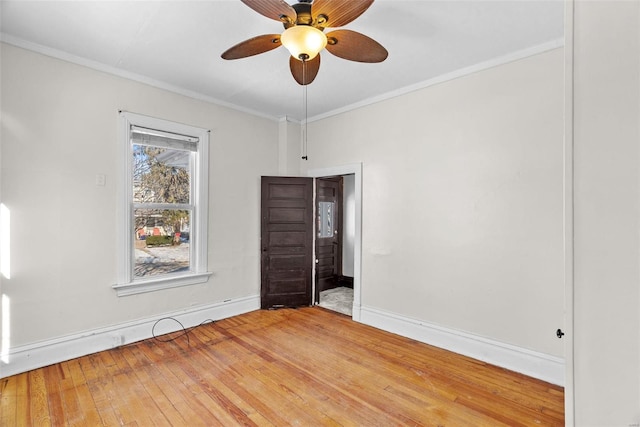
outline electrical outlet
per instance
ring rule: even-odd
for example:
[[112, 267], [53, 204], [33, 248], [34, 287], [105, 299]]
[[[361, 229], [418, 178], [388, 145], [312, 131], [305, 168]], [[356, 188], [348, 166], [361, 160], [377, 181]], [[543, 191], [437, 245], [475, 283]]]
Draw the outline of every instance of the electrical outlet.
[[96, 174], [95, 179], [95, 184], [98, 186], [105, 186], [106, 184], [106, 175], [102, 174]]
[[111, 337], [112, 339], [112, 348], [120, 347], [120, 346], [124, 345], [124, 336], [120, 335], [116, 335]]

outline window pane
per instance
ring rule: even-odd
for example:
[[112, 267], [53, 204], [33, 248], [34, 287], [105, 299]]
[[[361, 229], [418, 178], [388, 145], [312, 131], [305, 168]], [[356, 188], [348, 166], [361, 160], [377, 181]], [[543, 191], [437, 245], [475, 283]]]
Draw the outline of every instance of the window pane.
[[186, 204], [190, 202], [190, 160], [191, 152], [181, 150], [143, 145], [133, 144], [133, 203], [182, 203]]
[[187, 210], [180, 210], [134, 209], [135, 233], [134, 240], [135, 254], [134, 277], [145, 277], [168, 273], [185, 272], [191, 270], [190, 253], [190, 225], [191, 213]]
[[322, 238], [334, 237], [334, 202], [318, 202], [317, 215], [317, 237]]

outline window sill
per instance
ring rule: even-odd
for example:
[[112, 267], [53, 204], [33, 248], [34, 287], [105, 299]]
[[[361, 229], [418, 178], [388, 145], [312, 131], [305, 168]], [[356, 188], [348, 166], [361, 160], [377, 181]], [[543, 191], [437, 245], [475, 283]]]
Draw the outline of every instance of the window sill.
[[203, 283], [207, 282], [209, 278], [213, 273], [211, 272], [206, 272], [204, 273], [194, 273], [187, 275], [183, 275], [150, 279], [137, 280], [133, 282], [122, 284], [117, 284], [112, 286], [116, 291], [118, 297], [132, 295], [149, 292]]

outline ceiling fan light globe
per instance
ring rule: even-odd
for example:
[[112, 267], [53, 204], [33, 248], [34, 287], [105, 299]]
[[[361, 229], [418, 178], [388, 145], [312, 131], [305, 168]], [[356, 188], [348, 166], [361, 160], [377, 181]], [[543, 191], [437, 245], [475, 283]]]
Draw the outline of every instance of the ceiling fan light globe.
[[285, 30], [281, 36], [281, 42], [288, 50], [294, 58], [307, 61], [315, 58], [318, 54], [327, 45], [327, 37], [322, 31], [314, 27], [307, 25], [296, 25]]

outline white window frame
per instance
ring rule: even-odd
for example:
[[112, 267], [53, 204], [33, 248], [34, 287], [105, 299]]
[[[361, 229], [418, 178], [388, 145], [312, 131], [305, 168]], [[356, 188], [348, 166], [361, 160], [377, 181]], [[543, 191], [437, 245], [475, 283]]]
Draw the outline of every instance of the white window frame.
[[[205, 129], [129, 112], [120, 112], [119, 131], [119, 159], [117, 205], [117, 282], [113, 287], [119, 296], [124, 296], [207, 282], [212, 273], [207, 271], [208, 249], [207, 245], [208, 239], [208, 185], [209, 131]], [[191, 178], [194, 186], [192, 203], [194, 207], [191, 220], [190, 241], [190, 254], [191, 270], [187, 272], [165, 274], [160, 276], [138, 278], [134, 277], [133, 268], [135, 262], [134, 241], [133, 178], [131, 132], [131, 126], [135, 126], [199, 138], [198, 149], [194, 154], [195, 160], [192, 164]]]

